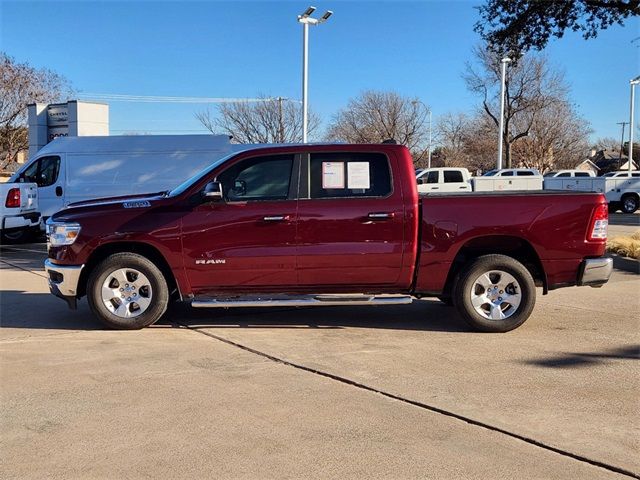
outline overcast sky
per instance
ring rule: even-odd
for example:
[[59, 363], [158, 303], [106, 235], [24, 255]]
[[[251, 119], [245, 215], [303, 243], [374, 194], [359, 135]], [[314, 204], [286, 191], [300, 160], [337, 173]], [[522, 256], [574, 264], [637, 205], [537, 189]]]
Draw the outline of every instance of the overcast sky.
[[[38, 2], [1, 0], [0, 5], [0, 48], [20, 61], [54, 70], [70, 79], [78, 92], [89, 93], [213, 97], [254, 97], [259, 94], [301, 99], [301, 27], [295, 19], [310, 3], [296, 1], [274, 2], [167, 2], [149, 1], [127, 2]], [[394, 90], [403, 95], [417, 96], [432, 107], [435, 117], [448, 112], [471, 112], [479, 101], [466, 90], [461, 75], [479, 37], [472, 31], [477, 18], [476, 1], [372, 2], [316, 1], [319, 15], [329, 8], [335, 13], [327, 23], [310, 29], [310, 105], [325, 121], [351, 98], [366, 89]], [[606, 136], [620, 138], [620, 126], [615, 123], [629, 120], [629, 79], [640, 74], [640, 41], [630, 42], [640, 35], [640, 24], [638, 18], [603, 32], [597, 39], [586, 41], [574, 33], [552, 40], [545, 52], [551, 62], [564, 70], [572, 91], [572, 99], [594, 130], [592, 139]], [[193, 114], [207, 105], [111, 102], [111, 134], [130, 132], [167, 133], [194, 133], [202, 129]]]

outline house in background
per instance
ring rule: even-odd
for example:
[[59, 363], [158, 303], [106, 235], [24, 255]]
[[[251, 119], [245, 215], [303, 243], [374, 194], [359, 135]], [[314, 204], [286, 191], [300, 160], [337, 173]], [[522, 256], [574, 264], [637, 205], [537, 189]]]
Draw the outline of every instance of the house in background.
[[[612, 171], [623, 170], [628, 168], [628, 156], [623, 153], [622, 156], [620, 151], [604, 150], [599, 150], [589, 160], [598, 167], [599, 170], [597, 174], [602, 175]], [[633, 170], [637, 170], [637, 164], [634, 160], [632, 168]]]
[[576, 166], [576, 170], [590, 171], [592, 172], [597, 176], [599, 175], [600, 169], [594, 162], [589, 159], [585, 159], [585, 160]]

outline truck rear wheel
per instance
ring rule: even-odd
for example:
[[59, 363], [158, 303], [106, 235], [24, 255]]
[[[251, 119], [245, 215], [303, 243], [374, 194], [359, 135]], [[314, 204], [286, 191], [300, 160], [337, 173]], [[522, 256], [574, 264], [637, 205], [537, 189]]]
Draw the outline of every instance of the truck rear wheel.
[[485, 332], [505, 332], [515, 329], [526, 321], [534, 308], [536, 294], [534, 281], [530, 273], [521, 263], [510, 257], [502, 255], [486, 255], [480, 257], [465, 268], [459, 276], [455, 284], [453, 292], [454, 304], [465, 321], [475, 329]]
[[622, 204], [622, 211], [629, 214], [635, 212], [639, 207], [639, 196], [632, 194], [624, 194], [621, 200]]
[[167, 282], [162, 273], [150, 260], [140, 255], [131, 253], [116, 253], [103, 260], [90, 274], [87, 286], [87, 299], [92, 312], [107, 326], [117, 329], [141, 329], [158, 321], [165, 312], [167, 308], [169, 297]]

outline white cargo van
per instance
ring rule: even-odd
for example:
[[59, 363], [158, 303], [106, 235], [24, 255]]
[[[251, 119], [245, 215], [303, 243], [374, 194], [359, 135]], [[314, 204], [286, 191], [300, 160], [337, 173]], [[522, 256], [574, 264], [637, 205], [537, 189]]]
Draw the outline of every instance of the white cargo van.
[[168, 190], [178, 185], [218, 159], [233, 152], [251, 147], [246, 145], [232, 145], [226, 135], [160, 135], [150, 136], [60, 137], [45, 146], [11, 177], [10, 182], [35, 182], [38, 186], [40, 212], [45, 219], [73, 202], [114, 196], [156, 192]]

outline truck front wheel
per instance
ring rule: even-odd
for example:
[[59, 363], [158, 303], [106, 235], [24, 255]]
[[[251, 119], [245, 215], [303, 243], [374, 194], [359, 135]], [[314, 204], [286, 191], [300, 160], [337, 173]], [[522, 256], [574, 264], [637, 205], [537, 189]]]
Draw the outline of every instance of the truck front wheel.
[[526, 321], [534, 308], [536, 294], [534, 281], [529, 271], [519, 262], [508, 256], [491, 254], [480, 257], [462, 270], [455, 284], [453, 292], [454, 303], [460, 314], [467, 323], [475, 329], [485, 332], [505, 332], [515, 329]]
[[131, 253], [117, 253], [108, 257], [95, 267], [89, 277], [87, 287], [87, 299], [92, 312], [107, 326], [117, 329], [140, 329], [155, 323], [166, 312], [169, 296], [167, 283], [161, 271], [148, 259], [140, 255]]

